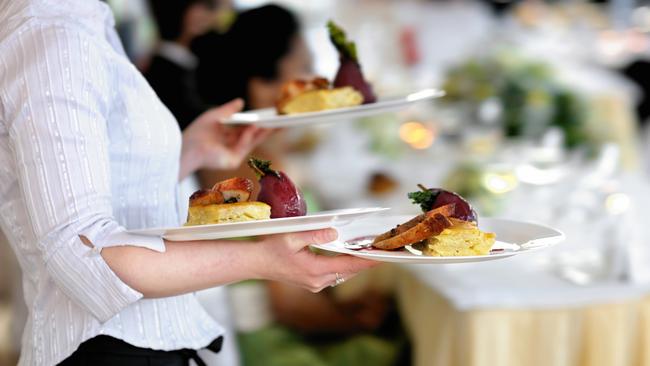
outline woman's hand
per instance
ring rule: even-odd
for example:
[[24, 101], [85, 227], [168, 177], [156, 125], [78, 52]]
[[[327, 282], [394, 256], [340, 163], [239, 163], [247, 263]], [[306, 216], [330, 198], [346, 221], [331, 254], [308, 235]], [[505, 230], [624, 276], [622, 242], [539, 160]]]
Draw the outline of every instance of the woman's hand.
[[195, 171], [202, 168], [222, 170], [236, 169], [252, 150], [272, 133], [272, 129], [264, 129], [253, 126], [240, 127], [223, 125], [221, 122], [242, 109], [243, 103], [240, 98], [218, 107], [208, 110], [195, 119], [183, 132], [183, 140], [181, 156], [181, 165], [179, 176], [181, 180]]
[[331, 256], [318, 255], [309, 251], [309, 245], [326, 243], [337, 239], [338, 234], [333, 228], [313, 231], [268, 236], [256, 244], [259, 248], [255, 262], [260, 263], [254, 268], [257, 268], [256, 277], [265, 279], [278, 281], [299, 286], [313, 292], [317, 292], [336, 283], [336, 273], [344, 280], [350, 279], [362, 270], [375, 266], [379, 263], [347, 255]]

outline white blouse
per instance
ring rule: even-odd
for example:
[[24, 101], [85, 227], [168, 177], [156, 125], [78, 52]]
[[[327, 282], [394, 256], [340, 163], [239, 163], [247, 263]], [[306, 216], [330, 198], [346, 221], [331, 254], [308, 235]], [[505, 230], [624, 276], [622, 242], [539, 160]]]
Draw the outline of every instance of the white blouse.
[[[24, 274], [23, 283], [29, 315], [24, 334], [20, 365], [55, 365], [69, 356], [84, 341], [100, 334], [110, 335], [137, 346], [166, 350], [204, 347], [222, 333], [222, 328], [209, 317], [193, 295], [147, 300], [119, 279], [99, 254], [102, 247], [121, 245], [143, 246], [159, 251], [165, 250], [162, 239], [126, 234], [125, 229], [161, 226], [179, 225], [177, 195], [181, 136], [177, 123], [141, 75], [125, 56], [114, 29], [113, 18], [108, 6], [96, 0], [0, 0], [0, 226], [16, 253]], [[92, 250], [80, 241], [79, 235], [85, 235], [96, 247]]]

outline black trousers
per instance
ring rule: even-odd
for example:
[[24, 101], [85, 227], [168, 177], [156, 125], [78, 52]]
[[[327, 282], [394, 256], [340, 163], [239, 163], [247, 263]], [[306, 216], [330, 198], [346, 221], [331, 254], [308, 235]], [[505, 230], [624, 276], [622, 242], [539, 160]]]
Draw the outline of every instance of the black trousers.
[[[81, 344], [79, 348], [72, 355], [58, 365], [61, 366], [112, 366], [116, 365], [121, 366], [188, 366], [190, 358], [200, 366], [206, 365], [198, 356], [196, 350], [187, 349], [171, 351], [163, 351], [136, 347], [116, 338], [101, 335], [93, 338]], [[215, 352], [219, 351], [223, 341], [223, 337], [219, 337], [207, 348]]]

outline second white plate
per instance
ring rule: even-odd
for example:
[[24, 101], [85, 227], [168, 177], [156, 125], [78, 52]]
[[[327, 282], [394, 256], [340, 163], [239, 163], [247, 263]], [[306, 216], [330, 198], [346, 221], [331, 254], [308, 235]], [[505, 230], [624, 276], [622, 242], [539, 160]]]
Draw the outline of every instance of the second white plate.
[[366, 215], [387, 210], [389, 208], [354, 208], [319, 212], [304, 216], [242, 222], [167, 228], [157, 228], [130, 230], [129, 233], [162, 237], [168, 240], [177, 241], [211, 240], [218, 239], [254, 236], [315, 230], [331, 227], [337, 225], [343, 225]]
[[558, 230], [543, 225], [506, 219], [488, 218], [480, 218], [479, 227], [482, 231], [496, 233], [497, 239], [490, 254], [479, 256], [463, 256], [437, 257], [421, 255], [415, 250], [402, 250], [390, 251], [374, 249], [352, 250], [345, 248], [345, 242], [364, 237], [373, 237], [411, 219], [414, 216], [386, 216], [359, 220], [347, 226], [338, 228], [339, 232], [339, 240], [330, 243], [313, 246], [322, 250], [343, 254], [347, 254], [377, 261], [418, 264], [438, 264], [488, 261], [501, 259], [550, 247], [563, 241], [565, 235]]
[[261, 109], [240, 113], [236, 113], [229, 119], [223, 122], [224, 124], [255, 125], [260, 127], [275, 128], [280, 128], [319, 124], [324, 123], [342, 121], [346, 121], [357, 118], [372, 115], [389, 112], [394, 112], [403, 109], [412, 104], [444, 96], [445, 92], [435, 89], [424, 89], [405, 96], [381, 99], [374, 103], [366, 104], [358, 106], [313, 112], [290, 115], [278, 115], [274, 108]]

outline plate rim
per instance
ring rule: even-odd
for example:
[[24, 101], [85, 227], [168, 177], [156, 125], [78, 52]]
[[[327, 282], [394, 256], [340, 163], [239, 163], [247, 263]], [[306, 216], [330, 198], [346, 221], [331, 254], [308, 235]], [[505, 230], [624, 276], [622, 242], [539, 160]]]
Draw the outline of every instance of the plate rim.
[[[236, 119], [236, 116], [249, 115], [258, 114], [267, 111], [276, 110], [273, 108], [265, 108], [236, 113], [228, 119], [225, 120], [221, 123], [235, 125], [250, 125], [279, 122], [277, 120], [292, 122], [307, 118], [330, 117], [334, 117], [340, 114], [345, 114], [356, 110], [360, 107], [365, 107], [358, 112], [372, 111], [375, 109], [394, 107], [402, 105], [407, 105], [431, 99], [435, 99], [443, 97], [447, 94], [443, 89], [433, 88], [424, 88], [405, 95], [389, 97], [382, 99], [375, 103], [367, 104], [363, 104], [359, 106], [346, 107], [327, 110], [286, 115], [275, 115], [264, 118], [260, 118], [253, 120]], [[423, 96], [418, 96], [418, 94], [426, 94]]]
[[376, 206], [374, 207], [358, 207], [319, 211], [312, 214], [308, 214], [304, 216], [300, 216], [280, 218], [237, 222], [217, 224], [198, 225], [171, 227], [162, 227], [131, 229], [126, 232], [130, 234], [154, 236], [155, 235], [147, 232], [162, 232], [163, 234], [170, 231], [181, 231], [204, 230], [208, 230], [212, 228], [225, 227], [233, 228], [234, 227], [246, 226], [255, 223], [272, 223], [270, 222], [284, 223], [298, 220], [302, 220], [306, 218], [315, 218], [326, 217], [331, 215], [336, 216], [332, 214], [332, 212], [341, 211], [345, 211], [339, 215], [343, 215], [347, 216], [357, 214], [371, 214], [388, 211], [392, 208]]

